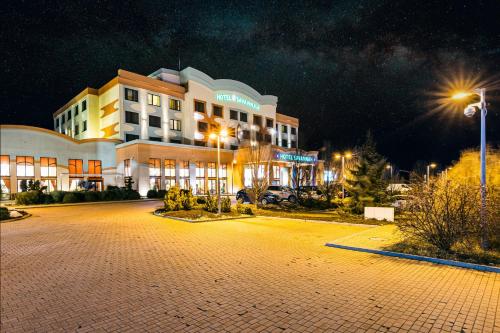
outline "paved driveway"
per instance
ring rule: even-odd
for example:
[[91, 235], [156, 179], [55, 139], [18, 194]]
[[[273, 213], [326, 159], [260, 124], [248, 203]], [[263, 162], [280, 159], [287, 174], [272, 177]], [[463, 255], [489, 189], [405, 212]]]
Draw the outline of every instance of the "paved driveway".
[[131, 203], [37, 209], [32, 210], [33, 217], [23, 221], [1, 224], [1, 310], [2, 332], [32, 331], [125, 332], [149, 331], [168, 332], [188, 331], [193, 332], [322, 332], [407, 331], [500, 332], [500, 275], [323, 247], [325, 242], [365, 230], [361, 227], [296, 222], [285, 220], [259, 219], [193, 224], [158, 218], [149, 214], [158, 202]]

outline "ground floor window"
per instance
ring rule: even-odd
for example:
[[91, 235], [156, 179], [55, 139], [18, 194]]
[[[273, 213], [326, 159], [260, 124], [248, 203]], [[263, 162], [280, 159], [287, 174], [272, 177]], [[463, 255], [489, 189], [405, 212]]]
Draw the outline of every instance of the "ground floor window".
[[86, 185], [86, 190], [93, 191], [102, 191], [103, 189], [103, 182], [102, 178], [98, 178], [97, 177], [93, 178], [89, 178]]
[[252, 180], [253, 176], [252, 175], [253, 171], [251, 166], [249, 165], [245, 165], [244, 168], [244, 186], [247, 187], [252, 187]]
[[195, 173], [196, 177], [195, 186], [195, 193], [198, 194], [204, 194], [205, 192], [205, 166], [204, 162], [196, 162], [196, 168]]
[[273, 165], [272, 170], [272, 185], [280, 185], [280, 175], [281, 177], [280, 169], [281, 169], [279, 165]]
[[211, 195], [215, 195], [217, 192], [216, 183], [216, 179], [208, 179], [208, 190]]
[[74, 191], [81, 190], [82, 188], [83, 182], [83, 178], [79, 177], [70, 177], [69, 180], [69, 189], [70, 191]]
[[179, 184], [181, 189], [190, 189], [190, 184], [189, 165], [189, 161], [180, 161], [179, 168]]
[[166, 177], [165, 180], [165, 189], [168, 190], [172, 187], [175, 187], [176, 183], [175, 177], [171, 178], [173, 177]]
[[41, 187], [46, 186], [45, 192], [51, 192], [57, 190], [57, 179], [55, 178], [51, 178], [49, 179], [41, 179], [40, 181], [40, 185]]
[[28, 190], [29, 184], [30, 182], [34, 182], [34, 179], [18, 179], [17, 182], [17, 191], [20, 192], [25, 192]]
[[1, 177], [0, 181], [0, 185], [1, 193], [4, 194], [10, 194], [11, 190], [11, 182], [9, 177]]
[[150, 177], [150, 184], [149, 188], [152, 190], [159, 190], [161, 188], [160, 185], [161, 181], [161, 177], [151, 176]]

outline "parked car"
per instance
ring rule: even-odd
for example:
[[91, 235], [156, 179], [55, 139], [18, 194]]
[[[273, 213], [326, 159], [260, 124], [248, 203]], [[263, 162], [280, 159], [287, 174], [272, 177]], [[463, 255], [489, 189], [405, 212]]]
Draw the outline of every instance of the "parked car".
[[[259, 202], [263, 205], [271, 204], [280, 202], [279, 201], [279, 197], [277, 195], [270, 193], [272, 192], [267, 191], [260, 196]], [[246, 189], [242, 189], [237, 192], [236, 196], [236, 200], [241, 203], [254, 203]]]
[[308, 197], [314, 199], [320, 199], [324, 197], [324, 195], [322, 191], [317, 188], [319, 187], [315, 186], [301, 186], [299, 192], [302, 198], [303, 197]]
[[268, 191], [273, 194], [278, 196], [280, 202], [281, 201], [286, 200], [292, 203], [296, 203], [297, 202], [297, 198], [295, 193], [290, 187], [286, 186], [273, 185], [268, 187]]
[[413, 196], [407, 195], [395, 195], [394, 198], [395, 199], [393, 203], [391, 205], [397, 209], [401, 210], [406, 208], [408, 205], [410, 199], [411, 201], [412, 197]]

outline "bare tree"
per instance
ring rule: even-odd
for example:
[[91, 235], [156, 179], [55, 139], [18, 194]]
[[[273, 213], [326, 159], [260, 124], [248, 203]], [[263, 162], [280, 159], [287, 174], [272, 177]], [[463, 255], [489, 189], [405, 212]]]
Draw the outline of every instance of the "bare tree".
[[262, 196], [268, 189], [270, 182], [270, 174], [272, 154], [271, 144], [264, 142], [252, 141], [248, 147], [247, 146], [249, 157], [248, 155], [249, 166], [251, 169], [251, 173], [252, 177], [251, 182], [252, 187], [249, 191], [256, 206], [256, 208], [259, 204]]

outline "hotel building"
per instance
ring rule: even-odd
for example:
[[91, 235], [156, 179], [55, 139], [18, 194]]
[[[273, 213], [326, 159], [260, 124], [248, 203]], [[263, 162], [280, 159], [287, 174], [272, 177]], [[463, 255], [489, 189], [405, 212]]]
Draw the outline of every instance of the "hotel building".
[[53, 114], [54, 131], [21, 125], [1, 125], [1, 178], [2, 194], [19, 192], [23, 180], [40, 180], [51, 190], [75, 190], [80, 188], [100, 190], [108, 185], [123, 186], [125, 177], [132, 177], [136, 189], [144, 196], [149, 189], [166, 189], [174, 185], [191, 189], [198, 195], [216, 190], [216, 171], [217, 151], [216, 144], [208, 135], [225, 128], [229, 135], [221, 142], [219, 175], [222, 193], [235, 193], [238, 189], [251, 184], [250, 161], [248, 151], [252, 145], [260, 145], [268, 150], [270, 183], [293, 186], [294, 172], [301, 172], [303, 184], [314, 185], [322, 165], [317, 159], [317, 152], [298, 152], [299, 119], [276, 112], [278, 97], [261, 94], [242, 82], [226, 79], [215, 79], [189, 66], [181, 72], [162, 68], [147, 76], [118, 69], [118, 75], [98, 89], [86, 88]]

